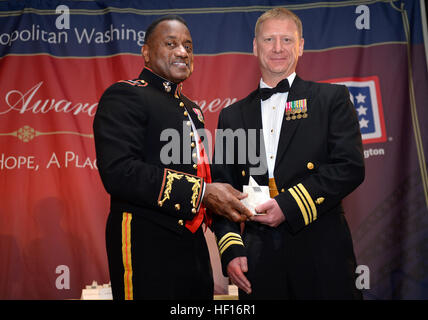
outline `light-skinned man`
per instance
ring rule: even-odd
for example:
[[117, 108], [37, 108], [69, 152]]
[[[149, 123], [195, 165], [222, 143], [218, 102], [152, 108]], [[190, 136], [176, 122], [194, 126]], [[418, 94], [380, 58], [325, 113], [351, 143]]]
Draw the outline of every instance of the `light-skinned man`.
[[223, 142], [216, 139], [215, 159], [224, 159], [212, 167], [214, 181], [229, 183], [238, 190], [249, 183], [250, 174], [260, 186], [268, 185], [271, 199], [258, 205], [255, 210], [258, 214], [242, 225], [227, 220], [219, 216], [214, 217], [214, 226], [224, 271], [239, 288], [240, 299], [360, 299], [362, 294], [355, 288], [355, 272], [356, 264], [351, 236], [341, 205], [342, 199], [354, 190], [364, 179], [364, 167], [361, 136], [357, 117], [346, 86], [318, 83], [302, 80], [295, 72], [298, 61], [303, 54], [304, 44], [301, 20], [292, 12], [283, 8], [275, 8], [261, 15], [256, 23], [253, 51], [257, 58], [261, 73], [259, 87], [245, 98], [222, 110], [219, 116], [218, 129], [254, 130], [260, 134], [247, 145], [254, 145], [257, 153], [264, 159], [266, 170], [263, 174], [251, 174], [254, 165], [250, 158], [245, 164], [226, 164], [226, 154], [218, 155], [218, 150], [224, 150]]

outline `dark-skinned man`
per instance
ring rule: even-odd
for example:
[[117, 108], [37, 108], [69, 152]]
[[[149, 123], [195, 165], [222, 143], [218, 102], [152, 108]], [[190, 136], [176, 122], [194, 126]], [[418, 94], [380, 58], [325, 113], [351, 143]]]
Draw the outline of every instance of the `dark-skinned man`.
[[[138, 79], [120, 81], [107, 89], [101, 98], [94, 122], [94, 133], [98, 168], [105, 188], [111, 197], [111, 207], [106, 228], [106, 243], [110, 275], [114, 299], [213, 299], [213, 278], [203, 224], [210, 226], [211, 214], [220, 214], [234, 221], [240, 221], [251, 214], [239, 201], [246, 196], [227, 184], [212, 183], [206, 150], [201, 140], [203, 125], [202, 113], [199, 107], [182, 94], [182, 82], [190, 76], [193, 70], [193, 45], [191, 36], [185, 21], [177, 15], [167, 15], [156, 20], [146, 29], [145, 43], [141, 50], [145, 66]], [[170, 154], [171, 141], [163, 138], [165, 134], [176, 134], [183, 143], [178, 154]]]

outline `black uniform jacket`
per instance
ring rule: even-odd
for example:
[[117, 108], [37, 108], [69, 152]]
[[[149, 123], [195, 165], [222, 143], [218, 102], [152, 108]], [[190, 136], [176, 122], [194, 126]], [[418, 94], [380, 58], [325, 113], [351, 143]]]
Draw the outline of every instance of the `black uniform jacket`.
[[[328, 213], [342, 213], [341, 200], [352, 191], [363, 181], [365, 172], [361, 137], [358, 119], [348, 91], [345, 86], [305, 81], [296, 76], [288, 94], [288, 102], [306, 99], [307, 109], [306, 114], [287, 120], [284, 112], [274, 171], [274, 175], [279, 194], [275, 198], [285, 216], [286, 229], [293, 235], [305, 228], [310, 228], [312, 223]], [[266, 165], [262, 127], [260, 95], [257, 89], [241, 100], [221, 111], [218, 122], [218, 129], [230, 129], [235, 132], [242, 127], [247, 133], [246, 154], [243, 158], [243, 144], [236, 143], [231, 147], [226, 138], [222, 139], [217, 131], [214, 159], [216, 163], [212, 167], [213, 181], [230, 183], [234, 187], [242, 191], [242, 186], [248, 184], [251, 174], [259, 185], [268, 185], [268, 174]], [[235, 257], [246, 255], [240, 232], [240, 226], [215, 215], [213, 224], [218, 244], [224, 271], [229, 261]], [[234, 153], [234, 162], [229, 156]], [[260, 162], [254, 161], [259, 156]]]
[[107, 89], [101, 98], [94, 121], [94, 133], [98, 168], [104, 187], [111, 196], [111, 212], [130, 212], [179, 233], [183, 232], [185, 220], [192, 220], [200, 205], [204, 182], [202, 178], [197, 177], [196, 154], [196, 143], [188, 117], [189, 114], [197, 130], [202, 130], [204, 126], [201, 109], [181, 93], [181, 87], [158, 76], [145, 67], [138, 79], [117, 82]]

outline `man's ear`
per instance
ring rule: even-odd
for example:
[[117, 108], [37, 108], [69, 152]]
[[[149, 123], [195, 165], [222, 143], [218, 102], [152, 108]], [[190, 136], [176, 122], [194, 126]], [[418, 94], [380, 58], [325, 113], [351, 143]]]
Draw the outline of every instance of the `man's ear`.
[[302, 56], [303, 55], [304, 47], [304, 40], [305, 39], [301, 38], [299, 48], [299, 56]]
[[254, 38], [253, 41], [253, 52], [254, 56], [257, 56], [257, 47], [256, 38]]
[[149, 58], [149, 48], [147, 44], [144, 44], [141, 49], [141, 53], [144, 59], [146, 65], [147, 64], [148, 64], [150, 59]]

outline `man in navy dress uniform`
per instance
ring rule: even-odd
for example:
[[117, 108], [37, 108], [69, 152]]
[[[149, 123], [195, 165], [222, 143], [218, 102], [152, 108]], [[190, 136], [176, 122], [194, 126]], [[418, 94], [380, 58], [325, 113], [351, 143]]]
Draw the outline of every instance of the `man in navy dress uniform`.
[[[258, 88], [245, 98], [222, 110], [219, 116], [218, 129], [235, 131], [245, 129], [249, 138], [248, 144], [263, 161], [256, 164], [250, 156], [255, 152], [247, 152], [246, 163], [226, 164], [231, 152], [235, 153], [233, 159], [238, 159], [240, 147], [231, 148], [217, 135], [214, 160], [221, 160], [211, 167], [214, 181], [229, 183], [237, 190], [248, 184], [251, 175], [259, 186], [269, 186], [271, 199], [254, 208], [258, 214], [246, 222], [244, 227], [220, 216], [214, 216], [214, 228], [222, 261], [223, 271], [239, 288], [240, 299], [361, 299], [361, 292], [355, 288], [355, 274], [356, 264], [351, 236], [340, 201], [363, 181], [365, 175], [361, 137], [358, 119], [346, 86], [318, 83], [302, 80], [295, 71], [298, 60], [303, 53], [302, 23], [293, 12], [283, 8], [275, 8], [264, 13], [256, 23], [253, 50], [258, 60], [262, 76]], [[250, 129], [258, 134], [251, 140]]]

